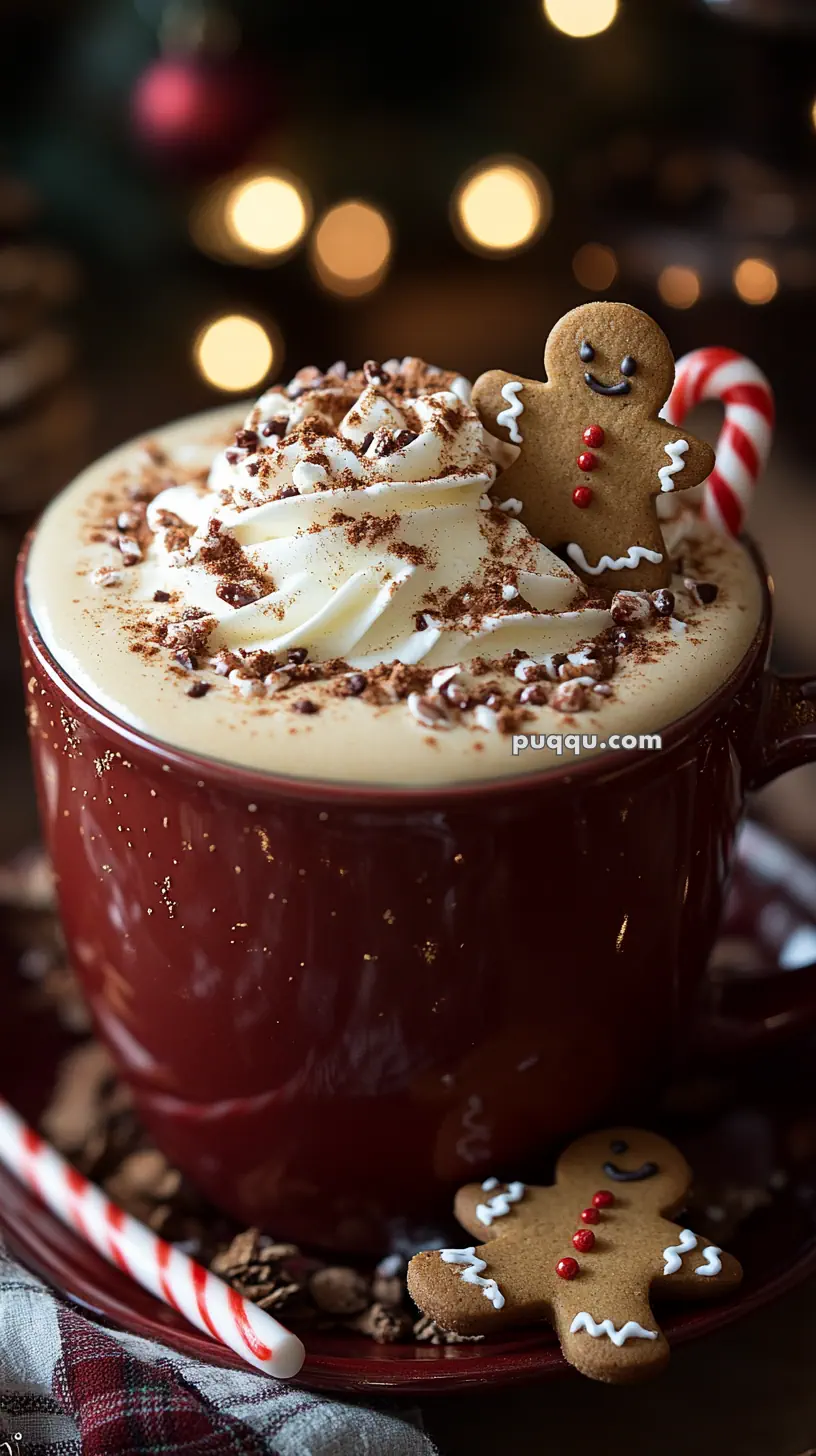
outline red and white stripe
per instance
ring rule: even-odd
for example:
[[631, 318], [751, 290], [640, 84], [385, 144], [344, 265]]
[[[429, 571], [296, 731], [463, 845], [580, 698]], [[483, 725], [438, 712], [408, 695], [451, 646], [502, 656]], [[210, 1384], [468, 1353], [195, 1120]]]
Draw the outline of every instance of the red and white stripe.
[[773, 392], [767, 379], [752, 361], [730, 349], [718, 347], [708, 347], [689, 352], [677, 362], [674, 387], [663, 413], [668, 422], [680, 426], [693, 406], [704, 400], [716, 400], [724, 406], [725, 418], [716, 446], [716, 464], [703, 489], [703, 514], [715, 527], [728, 534], [739, 535], [758, 480], [766, 463], [772, 440], [775, 414]]
[[249, 1364], [278, 1378], [291, 1378], [299, 1373], [306, 1355], [301, 1341], [270, 1315], [242, 1297], [237, 1291], [125, 1212], [82, 1175], [0, 1098], [0, 1161], [60, 1219], [107, 1260], [208, 1335], [230, 1348]]

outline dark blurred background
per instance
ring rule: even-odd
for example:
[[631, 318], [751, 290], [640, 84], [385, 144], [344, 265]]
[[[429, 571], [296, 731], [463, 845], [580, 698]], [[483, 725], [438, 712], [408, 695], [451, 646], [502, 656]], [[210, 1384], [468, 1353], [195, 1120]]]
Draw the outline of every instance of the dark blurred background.
[[[816, 306], [816, 4], [803, 0], [467, 0], [457, 4], [304, 4], [302, 0], [20, 0], [0, 0], [0, 568], [7, 603], [16, 543], [38, 509], [85, 462], [123, 438], [259, 386], [306, 363], [416, 353], [473, 375], [494, 364], [535, 375], [548, 328], [564, 310], [592, 296], [627, 299], [657, 316], [679, 354], [698, 344], [726, 343], [754, 357], [777, 387], [780, 422], [774, 458], [751, 520], [777, 579], [779, 666], [816, 666], [816, 471]], [[0, 633], [0, 688], [9, 707], [0, 723], [6, 811], [0, 854], [34, 832], [8, 605]], [[816, 852], [816, 780], [805, 773], [772, 790], [761, 807]]]

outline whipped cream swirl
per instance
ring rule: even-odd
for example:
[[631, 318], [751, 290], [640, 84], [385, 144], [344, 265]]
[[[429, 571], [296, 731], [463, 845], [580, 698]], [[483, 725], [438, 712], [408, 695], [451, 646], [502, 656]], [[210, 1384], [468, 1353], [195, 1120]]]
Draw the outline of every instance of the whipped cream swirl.
[[[232, 444], [214, 462], [206, 489], [186, 484], [163, 491], [149, 506], [148, 521], [155, 534], [149, 549], [151, 587], [159, 585], [217, 619], [209, 642], [212, 650], [281, 652], [293, 647], [306, 648], [314, 662], [341, 657], [360, 669], [395, 660], [432, 667], [520, 650], [536, 660], [596, 637], [612, 624], [608, 612], [583, 605], [587, 596], [576, 575], [488, 496], [496, 476], [496, 442], [487, 436], [471, 404], [468, 381], [409, 358], [349, 374], [341, 364], [323, 374], [308, 369], [259, 398]], [[237, 548], [250, 584], [243, 596], [224, 601], [219, 545], [228, 540], [233, 570]]]

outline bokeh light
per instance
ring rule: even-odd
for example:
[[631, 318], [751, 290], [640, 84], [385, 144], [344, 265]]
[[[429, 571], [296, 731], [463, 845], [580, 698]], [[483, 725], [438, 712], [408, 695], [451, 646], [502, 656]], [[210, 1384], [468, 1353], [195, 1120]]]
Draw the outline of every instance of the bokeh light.
[[734, 268], [733, 281], [736, 292], [745, 303], [759, 305], [771, 302], [778, 290], [778, 276], [775, 268], [768, 261], [761, 258], [745, 258]]
[[553, 208], [548, 180], [530, 163], [516, 158], [481, 163], [461, 180], [454, 195], [453, 215], [457, 230], [468, 245], [484, 253], [507, 254], [520, 250], [531, 243], [548, 224]]
[[310, 206], [303, 187], [288, 175], [268, 173], [244, 179], [234, 185], [226, 199], [225, 212], [227, 227], [236, 240], [253, 251], [267, 255], [290, 253], [304, 235], [310, 219]]
[[190, 233], [196, 248], [218, 261], [266, 269], [285, 261], [302, 240], [311, 222], [312, 206], [308, 191], [298, 178], [281, 170], [261, 170], [256, 166], [226, 173], [201, 190], [193, 200], [189, 220]]
[[611, 25], [618, 13], [618, 0], [543, 0], [544, 13], [554, 27], [567, 35], [578, 38], [584, 38], [601, 33]]
[[616, 256], [611, 248], [603, 244], [591, 242], [580, 247], [573, 257], [572, 266], [575, 278], [582, 287], [593, 292], [603, 292], [610, 288], [617, 275], [618, 268]]
[[311, 249], [312, 265], [318, 279], [328, 291], [347, 297], [361, 296], [371, 292], [381, 283], [387, 272], [393, 249], [392, 231], [388, 220], [382, 211], [372, 204], [361, 199], [349, 199], [333, 206], [324, 214], [315, 231]]
[[270, 331], [256, 320], [244, 315], [233, 314], [220, 317], [210, 322], [201, 329], [195, 339], [193, 353], [196, 367], [207, 382], [225, 392], [235, 393], [249, 390], [260, 384], [269, 372], [280, 348], [278, 340], [273, 341]]
[[657, 281], [658, 292], [663, 301], [670, 306], [679, 309], [691, 308], [699, 299], [701, 291], [701, 282], [699, 274], [693, 268], [682, 265], [667, 265], [661, 272]]
[[815, 131], [816, 129], [816, 99], [814, 99], [811, 106], [811, 123]]

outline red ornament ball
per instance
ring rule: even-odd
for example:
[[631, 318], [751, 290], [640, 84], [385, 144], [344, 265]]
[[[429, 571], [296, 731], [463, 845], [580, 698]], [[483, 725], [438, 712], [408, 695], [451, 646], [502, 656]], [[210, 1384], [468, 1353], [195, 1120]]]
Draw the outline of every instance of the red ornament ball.
[[577, 458], [577, 464], [580, 470], [587, 473], [592, 471], [597, 468], [598, 462], [596, 456], [590, 451], [584, 451]]
[[577, 1230], [572, 1237], [572, 1242], [574, 1246], [579, 1252], [586, 1253], [593, 1249], [595, 1242], [595, 1234], [590, 1228]]
[[172, 163], [214, 173], [235, 163], [256, 133], [267, 104], [268, 88], [260, 87], [253, 71], [250, 75], [240, 60], [167, 55], [155, 58], [137, 80], [131, 98], [132, 123], [139, 142]]
[[583, 1209], [580, 1215], [582, 1222], [589, 1224], [597, 1224], [600, 1220], [600, 1215], [597, 1208], [593, 1207]]
[[568, 1256], [559, 1260], [556, 1266], [556, 1273], [562, 1278], [566, 1280], [571, 1280], [575, 1278], [579, 1271], [579, 1267], [578, 1262], [573, 1258]]
[[572, 499], [575, 506], [582, 509], [586, 508], [591, 504], [594, 494], [592, 488], [585, 486], [577, 486], [573, 492]]
[[585, 444], [592, 448], [600, 448], [605, 443], [605, 431], [598, 425], [590, 425], [583, 431], [582, 438]]
[[615, 1201], [615, 1195], [611, 1192], [607, 1190], [601, 1190], [593, 1194], [592, 1203], [595, 1208], [600, 1209], [611, 1207]]

